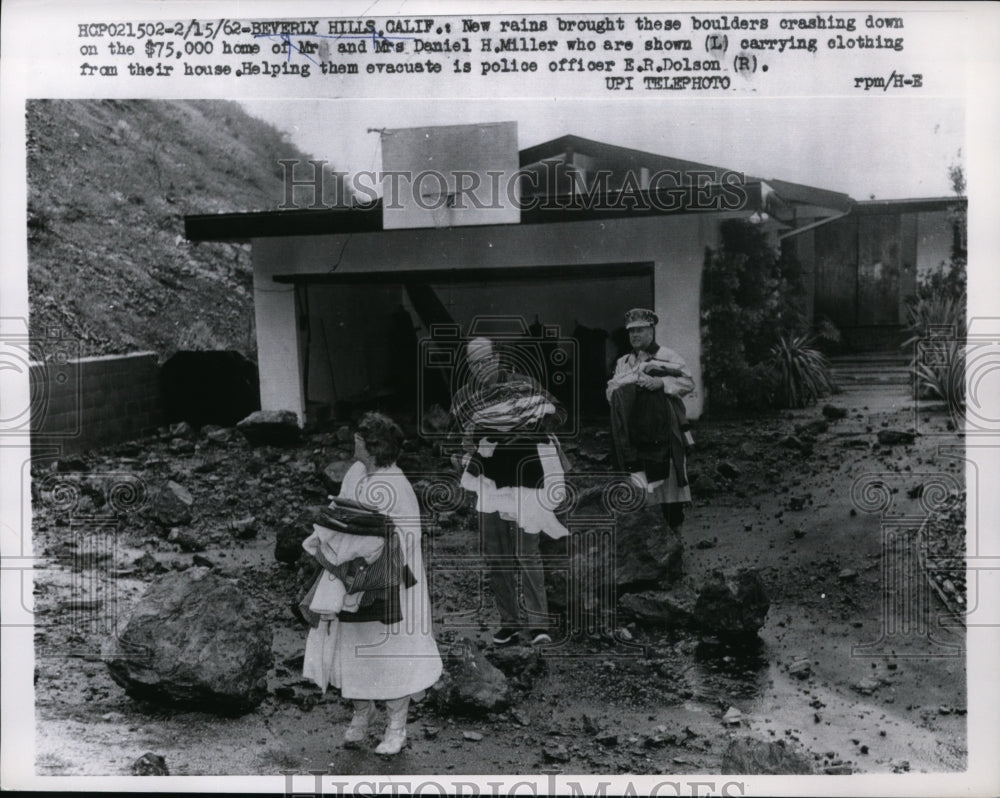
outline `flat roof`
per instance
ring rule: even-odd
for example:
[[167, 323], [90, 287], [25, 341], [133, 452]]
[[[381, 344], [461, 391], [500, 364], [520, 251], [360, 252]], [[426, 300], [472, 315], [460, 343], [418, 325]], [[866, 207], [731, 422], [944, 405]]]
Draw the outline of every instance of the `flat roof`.
[[[761, 182], [748, 182], [739, 185], [746, 197], [741, 206], [726, 207], [727, 202], [733, 204], [736, 184], [676, 187], [654, 191], [613, 192], [598, 198], [599, 202], [593, 207], [586, 197], [571, 194], [548, 196], [521, 211], [520, 225], [547, 224], [591, 221], [603, 219], [628, 219], [689, 214], [763, 210]], [[390, 233], [403, 232], [403, 229], [384, 230], [382, 201], [363, 206], [193, 215], [184, 216], [185, 236], [189, 241], [215, 241], [246, 242], [256, 238], [385, 232]], [[488, 224], [483, 226], [505, 227], [518, 225]]]

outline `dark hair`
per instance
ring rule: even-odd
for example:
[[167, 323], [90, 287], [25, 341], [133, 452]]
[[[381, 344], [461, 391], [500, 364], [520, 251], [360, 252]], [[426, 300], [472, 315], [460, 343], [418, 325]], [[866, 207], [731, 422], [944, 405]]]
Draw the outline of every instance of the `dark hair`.
[[368, 412], [360, 420], [357, 431], [361, 436], [369, 453], [372, 457], [376, 466], [383, 467], [391, 465], [395, 463], [401, 451], [404, 439], [403, 431], [392, 419], [385, 415], [377, 412]]

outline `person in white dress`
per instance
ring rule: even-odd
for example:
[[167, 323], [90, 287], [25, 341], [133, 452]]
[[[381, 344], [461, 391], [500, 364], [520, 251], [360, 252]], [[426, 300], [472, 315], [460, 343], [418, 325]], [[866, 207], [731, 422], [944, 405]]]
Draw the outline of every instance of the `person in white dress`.
[[402, 621], [387, 625], [379, 621], [345, 622], [346, 613], [341, 613], [333, 650], [327, 656], [323, 679], [340, 689], [342, 697], [354, 700], [354, 717], [344, 735], [344, 746], [355, 747], [364, 742], [376, 713], [375, 701], [385, 701], [388, 714], [388, 723], [376, 753], [386, 755], [397, 754], [406, 743], [406, 721], [410, 699], [417, 700], [442, 676], [442, 662], [433, 632], [428, 586], [421, 555], [421, 522], [419, 505], [408, 479], [396, 464], [403, 442], [403, 433], [397, 424], [383, 414], [369, 413], [362, 418], [355, 436], [355, 462], [345, 475], [339, 496], [388, 516], [400, 543], [404, 560], [415, 580], [410, 588], [399, 585]]

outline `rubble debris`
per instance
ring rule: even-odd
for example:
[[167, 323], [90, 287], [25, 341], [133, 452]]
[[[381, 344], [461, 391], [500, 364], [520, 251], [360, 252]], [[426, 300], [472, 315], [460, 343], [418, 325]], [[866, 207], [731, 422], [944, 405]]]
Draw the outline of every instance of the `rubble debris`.
[[471, 639], [463, 637], [452, 646], [444, 660], [445, 667], [441, 678], [435, 686], [431, 688], [430, 695], [438, 709], [480, 716], [484, 712], [494, 712], [504, 710], [510, 702], [510, 690], [506, 676], [486, 658]]
[[774, 741], [767, 741], [749, 737], [737, 737], [731, 741], [722, 757], [720, 771], [724, 775], [737, 774], [760, 775], [806, 775], [815, 773], [812, 763], [805, 755], [790, 748], [784, 740]]
[[719, 475], [727, 479], [737, 479], [741, 474], [740, 469], [730, 462], [726, 460], [720, 460], [716, 466], [716, 470]]
[[258, 410], [252, 413], [237, 423], [237, 428], [252, 445], [285, 445], [294, 443], [299, 440], [300, 430], [296, 413], [287, 410], [273, 411]]
[[500, 648], [496, 648], [487, 655], [489, 661], [504, 673], [513, 686], [520, 688], [530, 688], [536, 679], [547, 672], [548, 666], [540, 651], [529, 646], [520, 645]]
[[546, 761], [555, 762], [568, 762], [570, 759], [570, 754], [565, 745], [559, 744], [544, 746], [543, 755]]
[[814, 437], [820, 434], [827, 432], [829, 427], [829, 422], [824, 418], [818, 418], [802, 424], [796, 425], [795, 429], [796, 435], [807, 437]]
[[638, 624], [664, 628], [683, 628], [691, 623], [697, 596], [694, 590], [687, 584], [681, 584], [667, 591], [657, 590], [626, 594], [619, 599], [618, 607], [620, 611], [635, 619]]
[[886, 446], [903, 445], [909, 445], [913, 443], [916, 435], [910, 431], [890, 429], [882, 429], [877, 434], [877, 439], [879, 443]]
[[732, 726], [740, 725], [743, 717], [741, 711], [734, 707], [730, 707], [723, 716], [722, 720], [725, 725]]
[[701, 632], [724, 638], [744, 638], [756, 636], [764, 624], [770, 605], [770, 601], [758, 572], [754, 569], [725, 570], [714, 570], [699, 592], [694, 608], [692, 622], [693, 626]]
[[173, 527], [187, 525], [192, 521], [192, 509], [194, 502], [192, 495], [185, 487], [171, 480], [165, 486], [154, 491], [149, 506], [149, 511], [154, 519], [163, 527]]
[[279, 562], [293, 565], [311, 558], [303, 551], [302, 542], [313, 532], [313, 524], [326, 505], [314, 505], [304, 509], [293, 518], [285, 520], [278, 524], [275, 530], [275, 540], [274, 557]]

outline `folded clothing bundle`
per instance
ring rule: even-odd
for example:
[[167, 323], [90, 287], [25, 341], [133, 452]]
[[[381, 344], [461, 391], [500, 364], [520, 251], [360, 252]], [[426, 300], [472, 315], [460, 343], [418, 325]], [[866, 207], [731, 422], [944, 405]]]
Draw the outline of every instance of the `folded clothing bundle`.
[[383, 514], [370, 510], [351, 500], [336, 498], [332, 504], [320, 511], [317, 523], [347, 534], [366, 536], [385, 537], [387, 533], [388, 518]]
[[452, 412], [464, 427], [472, 427], [500, 432], [528, 431], [536, 429], [542, 419], [551, 416], [559, 423], [565, 419], [565, 413], [548, 393], [530, 378], [511, 375], [508, 379], [485, 386], [473, 391], [463, 390], [453, 403]]

